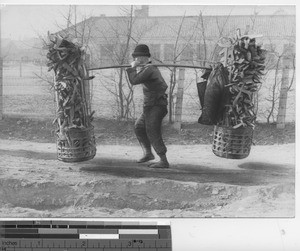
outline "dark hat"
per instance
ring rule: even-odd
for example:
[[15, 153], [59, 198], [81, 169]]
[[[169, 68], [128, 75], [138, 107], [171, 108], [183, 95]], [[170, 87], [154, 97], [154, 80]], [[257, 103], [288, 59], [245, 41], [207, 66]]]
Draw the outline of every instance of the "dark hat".
[[133, 53], [132, 52], [132, 57], [144, 56], [149, 57], [151, 56], [149, 49], [150, 48], [146, 45], [144, 44], [141, 44], [137, 45]]

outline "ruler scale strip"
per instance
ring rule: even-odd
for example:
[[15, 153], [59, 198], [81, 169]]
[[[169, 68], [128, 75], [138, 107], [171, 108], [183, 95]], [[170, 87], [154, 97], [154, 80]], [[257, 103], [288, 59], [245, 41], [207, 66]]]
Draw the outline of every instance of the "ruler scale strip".
[[63, 220], [45, 221], [24, 221], [0, 221], [0, 251], [97, 251], [172, 251], [171, 231], [171, 227], [169, 223], [163, 223], [144, 221], [146, 222], [140, 222], [100, 221], [67, 221]]

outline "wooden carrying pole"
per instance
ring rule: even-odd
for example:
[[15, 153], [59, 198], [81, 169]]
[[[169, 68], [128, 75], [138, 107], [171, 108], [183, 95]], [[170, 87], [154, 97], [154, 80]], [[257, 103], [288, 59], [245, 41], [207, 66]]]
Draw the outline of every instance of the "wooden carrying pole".
[[[172, 64], [151, 64], [151, 65], [159, 67], [173, 67], [186, 68], [201, 69], [205, 69], [209, 70], [212, 68], [198, 66], [190, 65]], [[115, 65], [113, 66], [107, 66], [101, 67], [89, 68], [88, 71], [97, 70], [109, 69], [116, 68], [128, 68], [132, 66], [130, 65]], [[140, 67], [144, 66], [146, 65], [140, 65]]]

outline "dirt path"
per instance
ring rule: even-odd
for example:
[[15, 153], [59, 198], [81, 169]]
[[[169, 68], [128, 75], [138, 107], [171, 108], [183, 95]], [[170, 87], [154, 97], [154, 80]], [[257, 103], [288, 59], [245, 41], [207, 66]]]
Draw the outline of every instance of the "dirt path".
[[278, 217], [294, 217], [295, 162], [295, 144], [290, 144], [266, 146], [253, 146], [249, 157], [242, 160], [230, 160], [217, 157], [211, 152], [210, 145], [172, 145], [168, 147], [168, 155], [170, 160], [171, 168], [166, 170], [156, 170], [148, 168], [146, 164], [136, 164], [135, 160], [141, 153], [139, 146], [105, 145], [98, 145], [96, 157], [91, 161], [70, 164], [56, 160], [56, 149], [54, 144], [24, 141], [0, 140], [0, 213], [1, 217]]

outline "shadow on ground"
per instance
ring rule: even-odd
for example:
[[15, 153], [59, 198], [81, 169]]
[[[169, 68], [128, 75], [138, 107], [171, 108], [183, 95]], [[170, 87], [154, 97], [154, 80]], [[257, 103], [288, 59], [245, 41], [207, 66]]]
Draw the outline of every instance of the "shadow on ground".
[[[282, 165], [273, 163], [255, 162], [245, 162], [238, 165], [238, 168], [231, 169], [219, 167], [211, 167], [203, 165], [179, 164], [172, 164], [170, 169], [150, 169], [146, 163], [140, 164], [135, 163], [133, 159], [121, 159], [97, 157], [92, 160], [85, 162], [72, 163], [71, 165], [78, 168], [80, 172], [93, 173], [95, 176], [105, 174], [123, 178], [147, 178], [164, 179], [177, 181], [202, 183], [215, 182], [233, 185], [249, 186], [260, 185], [265, 185], [290, 181], [293, 176], [294, 178], [294, 167], [291, 165]], [[22, 150], [13, 151], [7, 150], [2, 150], [0, 155], [6, 155], [41, 160], [56, 160], [56, 153], [47, 153]]]
[[137, 164], [123, 159], [117, 160], [98, 158], [88, 163], [90, 164], [81, 167], [80, 171], [91, 172], [95, 174], [99, 174], [103, 173], [126, 178], [158, 178], [181, 181], [188, 182], [195, 182], [199, 183], [216, 182], [234, 185], [245, 185], [249, 186], [254, 185], [266, 185], [270, 183], [284, 182], [285, 179], [289, 180], [294, 175], [292, 166], [289, 167], [276, 164], [253, 162], [249, 162], [241, 164], [239, 169], [234, 169], [212, 168], [202, 165], [180, 164], [174, 164], [168, 169], [152, 169], [147, 166], [147, 164]]

